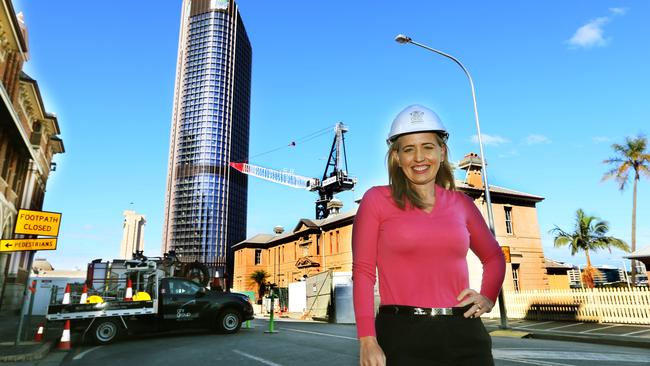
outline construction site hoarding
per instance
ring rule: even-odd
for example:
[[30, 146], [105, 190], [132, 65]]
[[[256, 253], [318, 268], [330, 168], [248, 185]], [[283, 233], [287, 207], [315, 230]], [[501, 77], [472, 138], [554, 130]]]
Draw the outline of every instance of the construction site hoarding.
[[340, 324], [354, 324], [355, 322], [353, 299], [353, 293], [352, 272], [334, 272], [332, 278], [334, 305], [334, 322]]
[[307, 307], [306, 316], [319, 319], [329, 319], [329, 315], [328, 311], [331, 305], [332, 279], [332, 275], [331, 271], [326, 271], [307, 278], [306, 281], [306, 287]]

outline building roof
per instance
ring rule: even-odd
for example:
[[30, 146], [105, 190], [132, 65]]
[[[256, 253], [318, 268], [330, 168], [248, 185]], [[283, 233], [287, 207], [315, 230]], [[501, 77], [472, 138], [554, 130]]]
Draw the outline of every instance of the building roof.
[[15, 35], [19, 44], [22, 49], [22, 52], [26, 53], [28, 50], [28, 46], [26, 38], [22, 31], [21, 27], [21, 23], [16, 13], [11, 0], [5, 0], [1, 1], [6, 5], [13, 26], [15, 30]]
[[[501, 187], [493, 185], [490, 185], [490, 193], [495, 194], [518, 197], [537, 202], [544, 200], [544, 197], [539, 196], [530, 194]], [[479, 192], [483, 192], [485, 190], [480, 187], [476, 187], [469, 185], [463, 181], [456, 180], [456, 185], [458, 189], [462, 191]]]
[[[343, 213], [331, 215], [324, 219], [315, 220], [302, 218], [297, 224], [293, 230], [278, 235], [261, 233], [254, 236], [232, 246], [235, 251], [242, 248], [267, 248], [294, 240], [308, 232], [312, 231], [315, 233], [327, 228], [341, 226], [353, 221], [357, 210], [356, 209]], [[304, 224], [308, 229], [299, 231]]]
[[32, 277], [43, 278], [74, 278], [85, 279], [87, 272], [80, 270], [54, 270], [50, 271], [40, 271], [36, 273], [32, 271]]
[[545, 258], [545, 266], [547, 269], [550, 268], [571, 269], [575, 268], [574, 267], [573, 265], [567, 264], [563, 262], [557, 261], [549, 258]]
[[45, 105], [43, 101], [40, 89], [38, 85], [38, 82], [26, 73], [21, 70], [19, 76], [21, 81], [29, 83], [33, 85], [37, 100], [40, 108], [43, 113], [43, 117], [47, 119], [51, 120], [54, 128], [54, 135], [61, 134], [60, 129], [56, 115], [52, 113], [48, 113], [45, 108]]
[[634, 252], [628, 255], [622, 257], [632, 259], [645, 258], [650, 258], [650, 246], [647, 246], [647, 247], [637, 250]]
[[249, 242], [254, 243], [258, 243], [263, 244], [261, 243], [266, 243], [274, 238], [274, 235], [270, 234], [258, 234], [249, 239], [246, 240]]
[[33, 272], [37, 273], [40, 271], [53, 271], [54, 269], [50, 262], [45, 259], [41, 258], [35, 258], [32, 265]]

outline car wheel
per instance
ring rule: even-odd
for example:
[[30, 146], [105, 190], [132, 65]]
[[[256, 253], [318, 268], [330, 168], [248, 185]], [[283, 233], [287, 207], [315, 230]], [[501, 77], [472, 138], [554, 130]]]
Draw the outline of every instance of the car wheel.
[[224, 309], [220, 314], [217, 320], [217, 326], [219, 331], [226, 334], [230, 334], [235, 333], [241, 328], [242, 322], [241, 320], [242, 318], [239, 311], [232, 309]]
[[104, 319], [96, 319], [92, 328], [92, 337], [95, 343], [99, 345], [106, 345], [111, 343], [118, 339], [121, 334], [122, 328], [121, 323], [120, 325], [119, 320], [110, 318], [106, 318]]

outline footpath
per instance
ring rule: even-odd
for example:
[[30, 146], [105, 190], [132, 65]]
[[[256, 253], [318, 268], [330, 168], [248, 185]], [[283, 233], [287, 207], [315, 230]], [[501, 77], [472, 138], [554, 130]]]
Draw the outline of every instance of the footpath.
[[650, 325], [641, 325], [564, 321], [535, 321], [519, 319], [509, 319], [506, 330], [500, 329], [500, 319], [483, 318], [483, 322], [492, 336], [545, 339], [578, 342], [645, 348], [650, 348]]
[[[508, 329], [500, 329], [500, 319], [482, 318], [487, 329], [493, 337], [509, 337], [547, 339], [563, 341], [582, 342], [644, 348], [650, 348], [650, 325], [638, 325], [557, 321], [536, 321], [513, 319], [508, 320]], [[60, 352], [63, 359], [66, 352], [56, 350], [63, 330], [59, 322], [53, 323], [59, 327], [55, 329], [50, 323], [45, 329], [42, 340], [38, 342], [33, 341], [39, 325], [44, 320], [44, 316], [33, 317], [24, 323], [23, 341], [16, 345], [16, 332], [20, 318], [14, 314], [0, 314], [0, 364], [29, 366], [33, 365], [44, 366], [49, 364], [41, 360], [51, 352]], [[299, 315], [285, 314], [280, 320], [312, 322], [314, 320], [301, 320]], [[268, 316], [255, 316], [260, 319], [268, 319]]]
[[29, 361], [42, 359], [58, 344], [63, 330], [60, 324], [54, 324], [44, 327], [40, 342], [35, 340], [38, 329], [40, 324], [44, 324], [45, 320], [45, 316], [33, 316], [24, 320], [21, 341], [16, 344], [17, 332], [20, 320], [19, 316], [14, 313], [0, 313], [0, 363], [5, 362]]

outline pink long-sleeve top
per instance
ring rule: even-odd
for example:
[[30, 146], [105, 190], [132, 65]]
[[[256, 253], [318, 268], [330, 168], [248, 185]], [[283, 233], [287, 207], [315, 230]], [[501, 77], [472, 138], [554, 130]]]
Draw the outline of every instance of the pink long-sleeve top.
[[480, 293], [495, 302], [501, 287], [505, 273], [505, 261], [500, 247], [487, 226], [479, 210], [468, 196], [458, 191], [450, 191], [435, 185], [436, 201], [430, 214], [407, 203], [406, 209], [400, 209], [393, 201], [389, 185], [370, 188], [364, 195], [354, 221], [352, 240], [353, 258], [353, 298], [358, 337], [375, 336], [374, 313], [374, 287], [377, 269], [379, 277], [379, 290], [382, 304], [403, 305], [419, 307], [453, 307], [459, 303], [457, 297], [461, 291], [469, 287], [469, 277], [466, 257], [468, 249], [472, 250], [483, 263], [483, 275]]

